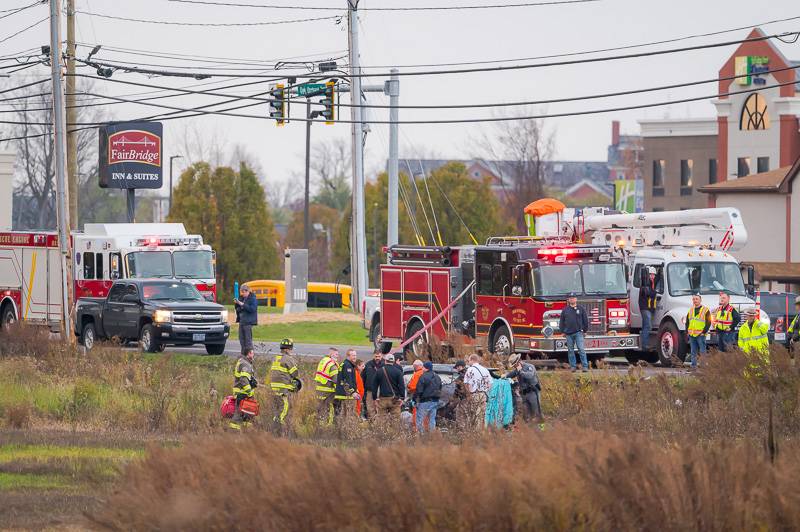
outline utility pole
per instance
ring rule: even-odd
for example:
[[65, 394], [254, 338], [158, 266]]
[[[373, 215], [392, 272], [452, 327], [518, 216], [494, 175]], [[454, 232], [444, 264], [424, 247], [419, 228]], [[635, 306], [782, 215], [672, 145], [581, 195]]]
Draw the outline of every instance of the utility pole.
[[[75, 93], [76, 82], [75, 71], [75, 57], [76, 53], [75, 34], [75, 0], [67, 0], [66, 14], [67, 24], [66, 53], [66, 69], [67, 75], [65, 80], [66, 96], [66, 124], [72, 124], [77, 123], [77, 117]], [[71, 132], [67, 131], [66, 144], [67, 151], [66, 155], [69, 197], [69, 227], [78, 229], [78, 196], [77, 139], [77, 132]]]
[[390, 97], [390, 113], [389, 118], [390, 122], [389, 139], [388, 184], [388, 203], [387, 246], [392, 246], [398, 244], [398, 197], [399, 177], [398, 160], [399, 134], [398, 127], [399, 83], [398, 69], [391, 69], [391, 79], [385, 82], [384, 92]]
[[176, 159], [183, 158], [183, 155], [174, 155], [169, 158], [170, 165], [169, 184], [169, 214], [171, 214], [171, 210], [173, 202], [173, 161]]
[[68, 201], [68, 192], [66, 188], [66, 125], [65, 106], [61, 75], [61, 39], [60, 16], [61, 0], [50, 0], [50, 52], [54, 125], [55, 138], [54, 143], [55, 165], [55, 174], [57, 195], [58, 239], [61, 258], [62, 326], [62, 339], [67, 340], [73, 338], [72, 331], [69, 295], [69, 270], [72, 264], [69, 255], [69, 231], [67, 207]]
[[310, 140], [312, 120], [311, 103], [310, 98], [307, 98], [307, 106], [306, 115], [307, 119], [306, 124], [305, 162], [305, 180], [304, 203], [304, 249], [308, 250], [311, 238], [310, 215]]
[[352, 188], [351, 260], [352, 292], [352, 309], [357, 312], [361, 306], [360, 302], [366, 293], [368, 281], [367, 272], [365, 225], [364, 210], [364, 190], [363, 147], [364, 135], [363, 124], [360, 58], [359, 54], [357, 9], [359, 0], [348, 0], [349, 55], [351, 87], [352, 152], [353, 177]]

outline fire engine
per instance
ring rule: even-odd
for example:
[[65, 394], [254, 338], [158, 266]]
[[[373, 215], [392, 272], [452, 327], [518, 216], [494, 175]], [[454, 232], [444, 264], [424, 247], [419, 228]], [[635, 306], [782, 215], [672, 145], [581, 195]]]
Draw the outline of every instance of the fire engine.
[[629, 315], [625, 268], [622, 258], [614, 255], [608, 245], [575, 244], [570, 239], [527, 237], [492, 237], [482, 246], [442, 247], [412, 246], [393, 246], [388, 249], [388, 263], [381, 266], [380, 327], [383, 346], [408, 340], [430, 324], [429, 328], [406, 347], [418, 356], [422, 354], [426, 343], [432, 336], [444, 341], [457, 335], [503, 357], [515, 352], [537, 357], [544, 356], [561, 358], [566, 355], [566, 338], [558, 329], [559, 317], [569, 294], [574, 293], [589, 316], [589, 329], [585, 337], [586, 352], [596, 357], [611, 352], [638, 349], [639, 336], [629, 333]]
[[[215, 254], [209, 245], [204, 244], [201, 235], [189, 235], [181, 223], [103, 224], [85, 224], [84, 232], [73, 232], [71, 236], [75, 298], [86, 297], [105, 297], [114, 280], [134, 278], [169, 278], [189, 280], [209, 300], [216, 301]], [[2, 232], [0, 236], [0, 318], [3, 324], [19, 320], [53, 325], [61, 320], [61, 273], [57, 234], [52, 232]]]

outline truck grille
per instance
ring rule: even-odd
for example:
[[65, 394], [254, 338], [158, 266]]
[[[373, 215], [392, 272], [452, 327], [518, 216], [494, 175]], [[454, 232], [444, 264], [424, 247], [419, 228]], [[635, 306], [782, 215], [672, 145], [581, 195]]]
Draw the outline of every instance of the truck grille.
[[588, 334], [606, 334], [606, 317], [605, 300], [587, 300], [585, 301], [579, 301], [579, 306], [583, 307], [587, 314], [589, 325]]
[[217, 311], [175, 311], [173, 314], [173, 323], [191, 325], [217, 324], [222, 322], [221, 312]]

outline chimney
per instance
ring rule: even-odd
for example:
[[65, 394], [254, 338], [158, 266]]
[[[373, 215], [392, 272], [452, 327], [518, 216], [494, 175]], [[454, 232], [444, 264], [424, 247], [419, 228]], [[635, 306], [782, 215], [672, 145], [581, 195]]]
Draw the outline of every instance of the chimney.
[[620, 140], [620, 122], [615, 119], [612, 123], [612, 136], [611, 145], [614, 146], [618, 145]]

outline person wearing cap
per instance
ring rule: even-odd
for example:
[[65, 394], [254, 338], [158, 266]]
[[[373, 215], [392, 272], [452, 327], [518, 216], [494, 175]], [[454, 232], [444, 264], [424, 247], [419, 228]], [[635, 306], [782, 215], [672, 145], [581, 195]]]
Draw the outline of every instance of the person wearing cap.
[[366, 418], [374, 417], [377, 413], [376, 407], [373, 396], [373, 392], [375, 384], [375, 379], [378, 373], [384, 365], [383, 355], [381, 351], [376, 349], [373, 353], [373, 359], [365, 363], [365, 367], [362, 371], [361, 376], [364, 384], [365, 396], [364, 407], [366, 411]]
[[438, 374], [433, 371], [433, 363], [427, 360], [422, 366], [422, 374], [419, 379], [413, 397], [416, 405], [416, 427], [419, 434], [424, 433], [427, 425], [428, 432], [432, 432], [436, 427], [436, 415], [442, 390], [442, 381]]
[[746, 321], [740, 326], [738, 337], [738, 346], [745, 354], [768, 354], [769, 344], [767, 332], [769, 328], [767, 324], [758, 319], [758, 310], [754, 308], [749, 308], [746, 312]]
[[318, 414], [320, 421], [324, 424], [329, 425], [333, 424], [334, 412], [335, 389], [338, 378], [339, 366], [338, 367], [339, 353], [336, 348], [331, 347], [328, 354], [319, 361], [315, 375], [317, 399], [318, 401]]
[[523, 406], [522, 419], [527, 422], [533, 419], [540, 423], [542, 418], [540, 399], [541, 385], [537, 371], [534, 365], [522, 361], [521, 355], [515, 353], [510, 356], [508, 361], [509, 367], [513, 369], [505, 374], [504, 378], [511, 379], [517, 379], [519, 387], [519, 391]]
[[800, 295], [795, 300], [795, 306], [796, 314], [787, 331], [786, 345], [792, 354], [795, 343], [796, 344], [800, 344]]
[[576, 372], [576, 366], [575, 347], [577, 346], [581, 361], [583, 372], [588, 372], [589, 366], [584, 345], [584, 335], [588, 330], [588, 318], [585, 311], [581, 308], [577, 306], [577, 295], [574, 293], [569, 293], [567, 300], [567, 304], [562, 311], [559, 320], [559, 329], [566, 337], [566, 341], [568, 353], [568, 359], [571, 371]]
[[649, 346], [649, 339], [652, 327], [652, 321], [656, 306], [658, 293], [657, 290], [657, 280], [656, 282], [657, 271], [655, 267], [649, 266], [647, 269], [647, 276], [641, 284], [638, 297], [639, 310], [642, 318], [641, 339], [641, 350], [647, 351]]
[[258, 311], [258, 305], [256, 297], [251, 291], [247, 284], [243, 284], [240, 288], [240, 298], [234, 299], [235, 310], [239, 327], [239, 339], [242, 355], [253, 348], [253, 339], [252, 330], [253, 326], [257, 325]]
[[695, 293], [692, 297], [692, 305], [684, 319], [685, 321], [691, 358], [691, 367], [696, 369], [697, 365], [698, 355], [706, 355], [706, 336], [711, 326], [711, 313], [707, 306], [702, 305], [702, 298], [699, 293]]
[[297, 361], [292, 353], [293, 347], [293, 339], [285, 338], [280, 343], [280, 352], [271, 363], [270, 370], [270, 388], [272, 392], [275, 415], [272, 421], [283, 428], [289, 425], [290, 403], [290, 397], [302, 388], [302, 383], [299, 378]]
[[399, 416], [402, 404], [405, 398], [405, 385], [403, 377], [403, 371], [401, 367], [395, 364], [395, 356], [391, 353], [384, 356], [385, 364], [379, 368], [376, 374], [372, 391], [373, 399], [375, 403], [376, 415], [388, 414]]
[[337, 416], [342, 415], [346, 417], [355, 415], [356, 410], [355, 406], [357, 402], [360, 402], [361, 398], [357, 390], [356, 373], [356, 367], [357, 353], [354, 348], [349, 348], [346, 353], [344, 361], [339, 368], [335, 397], [334, 409]]
[[719, 296], [719, 305], [715, 310], [713, 316], [713, 327], [717, 334], [719, 351], [726, 352], [729, 346], [733, 346], [736, 333], [736, 327], [740, 320], [739, 312], [730, 303], [730, 298], [727, 293], [721, 292]]

